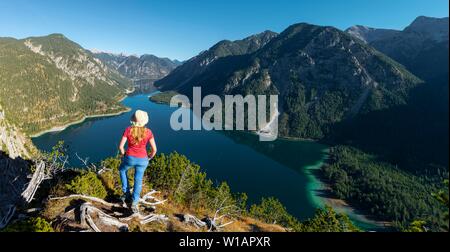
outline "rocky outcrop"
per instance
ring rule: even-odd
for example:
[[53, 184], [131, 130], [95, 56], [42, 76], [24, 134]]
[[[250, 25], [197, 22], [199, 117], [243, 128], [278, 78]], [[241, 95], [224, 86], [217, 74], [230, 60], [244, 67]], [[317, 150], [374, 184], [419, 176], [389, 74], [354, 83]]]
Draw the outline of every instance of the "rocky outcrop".
[[33, 146], [31, 142], [18, 128], [6, 121], [5, 114], [0, 105], [0, 150], [6, 154], [13, 159], [18, 158], [16, 157], [30, 158], [36, 151], [35, 147]]
[[401, 32], [397, 30], [387, 29], [378, 29], [360, 25], [356, 25], [351, 27], [346, 30], [347, 33], [367, 43], [372, 43], [372, 42], [377, 40], [389, 38], [394, 36]]

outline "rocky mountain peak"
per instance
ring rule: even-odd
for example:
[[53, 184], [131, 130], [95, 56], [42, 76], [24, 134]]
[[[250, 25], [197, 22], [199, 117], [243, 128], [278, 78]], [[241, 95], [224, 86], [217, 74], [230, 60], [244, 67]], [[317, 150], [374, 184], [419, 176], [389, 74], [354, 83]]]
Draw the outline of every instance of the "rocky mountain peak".
[[[71, 80], [74, 81], [78, 79], [85, 79], [90, 85], [94, 86], [97, 81], [107, 82], [106, 83], [112, 86], [118, 84], [113, 80], [108, 77], [108, 69], [104, 64], [90, 55], [80, 46], [70, 41], [63, 34], [52, 34], [48, 36], [36, 38], [28, 38], [24, 40], [24, 45], [28, 47], [31, 51], [47, 58], [48, 61], [54, 63], [56, 67], [66, 73]], [[75, 94], [73, 100], [78, 99], [77, 94]]]
[[345, 32], [361, 40], [366, 43], [372, 43], [373, 41], [380, 40], [395, 36], [395, 35], [399, 33], [400, 31], [390, 29], [386, 29], [372, 28], [367, 26], [359, 25], [355, 25], [345, 30]]
[[372, 29], [374, 28], [365, 29], [360, 26], [353, 26], [345, 31], [354, 37], [362, 40], [379, 51], [405, 66], [411, 72], [417, 76], [428, 82], [437, 83], [448, 83], [448, 61], [449, 21], [448, 17], [442, 18], [437, 18], [421, 16], [415, 19], [408, 27], [401, 31], [381, 29]]
[[449, 39], [449, 17], [439, 18], [420, 16], [413, 21], [404, 31], [410, 33], [418, 33], [428, 37], [438, 42], [445, 41]]

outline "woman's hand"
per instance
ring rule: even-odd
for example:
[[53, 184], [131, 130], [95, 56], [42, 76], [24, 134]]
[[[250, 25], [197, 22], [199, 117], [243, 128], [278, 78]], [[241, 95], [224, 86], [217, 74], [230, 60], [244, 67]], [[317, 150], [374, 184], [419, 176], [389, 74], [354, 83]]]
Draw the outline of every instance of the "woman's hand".
[[150, 143], [151, 151], [149, 155], [149, 158], [150, 160], [153, 159], [157, 152], [157, 149], [156, 144], [154, 138], [152, 138], [151, 140], [150, 138]]
[[119, 150], [122, 157], [125, 155], [125, 144], [127, 140], [127, 138], [126, 137], [122, 137], [121, 142], [119, 144]]
[[154, 158], [156, 154], [156, 151], [153, 151], [153, 148], [152, 150], [148, 155], [148, 157], [150, 160]]

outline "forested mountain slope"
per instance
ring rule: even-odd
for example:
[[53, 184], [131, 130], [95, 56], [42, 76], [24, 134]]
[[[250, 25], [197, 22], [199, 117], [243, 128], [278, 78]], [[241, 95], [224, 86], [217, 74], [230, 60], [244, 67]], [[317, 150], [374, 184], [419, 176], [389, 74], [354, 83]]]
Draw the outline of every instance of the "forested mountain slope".
[[230, 56], [246, 55], [254, 52], [260, 49], [277, 36], [277, 33], [270, 31], [266, 31], [240, 40], [234, 41], [224, 40], [219, 42], [209, 49], [192, 58], [185, 62], [166, 77], [156, 82], [155, 86], [163, 90], [169, 90], [181, 88], [190, 81], [194, 79], [208, 69], [211, 64], [222, 58]]
[[354, 116], [407, 103], [410, 90], [420, 84], [420, 80], [406, 70], [401, 65], [349, 35], [333, 27], [323, 27], [303, 23], [291, 26], [254, 53], [220, 58], [200, 68], [194, 68], [191, 72], [199, 73], [186, 78], [176, 70], [157, 83], [163, 90], [175, 88], [179, 92], [190, 95], [193, 86], [201, 86], [204, 95], [212, 93], [221, 95], [228, 94], [279, 94], [280, 126], [280, 131], [283, 136], [320, 139], [328, 133], [333, 124]]
[[0, 38], [0, 103], [5, 112], [5, 118], [11, 123], [17, 126], [27, 134], [32, 134], [56, 126], [81, 119], [85, 116], [123, 111], [124, 107], [117, 102], [125, 95], [125, 89], [130, 87], [131, 82], [113, 70], [109, 69], [89, 52], [60, 34], [53, 34], [45, 37], [35, 37], [19, 40], [11, 38]]

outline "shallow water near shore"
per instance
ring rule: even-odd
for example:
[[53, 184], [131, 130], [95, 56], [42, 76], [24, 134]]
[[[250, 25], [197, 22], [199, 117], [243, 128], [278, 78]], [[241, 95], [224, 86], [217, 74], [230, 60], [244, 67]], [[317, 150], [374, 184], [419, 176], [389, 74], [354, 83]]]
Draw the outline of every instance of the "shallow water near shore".
[[[49, 151], [58, 141], [63, 140], [72, 154], [70, 161], [70, 167], [81, 167], [81, 162], [76, 158], [75, 153], [84, 158], [88, 157], [90, 162], [98, 162], [107, 157], [116, 155], [118, 143], [125, 128], [130, 125], [130, 117], [135, 110], [140, 109], [149, 112], [150, 118], [149, 126], [153, 131], [160, 153], [169, 153], [175, 151], [186, 156], [201, 167], [214, 182], [226, 181], [234, 192], [244, 192], [248, 194], [250, 203], [256, 203], [263, 197], [276, 197], [284, 204], [290, 213], [302, 220], [312, 217], [316, 208], [321, 205], [315, 194], [315, 189], [321, 182], [312, 178], [309, 169], [319, 167], [327, 157], [327, 146], [311, 141], [298, 141], [279, 139], [273, 142], [260, 142], [257, 135], [242, 132], [216, 131], [173, 131], [170, 126], [170, 115], [177, 109], [161, 104], [157, 104], [148, 100], [148, 95], [140, 95], [129, 96], [121, 102], [126, 106], [131, 107], [131, 111], [117, 116], [102, 118], [90, 118], [79, 124], [73, 125], [60, 132], [51, 132], [32, 139], [34, 143], [41, 150]], [[194, 120], [199, 120], [194, 115]]]

